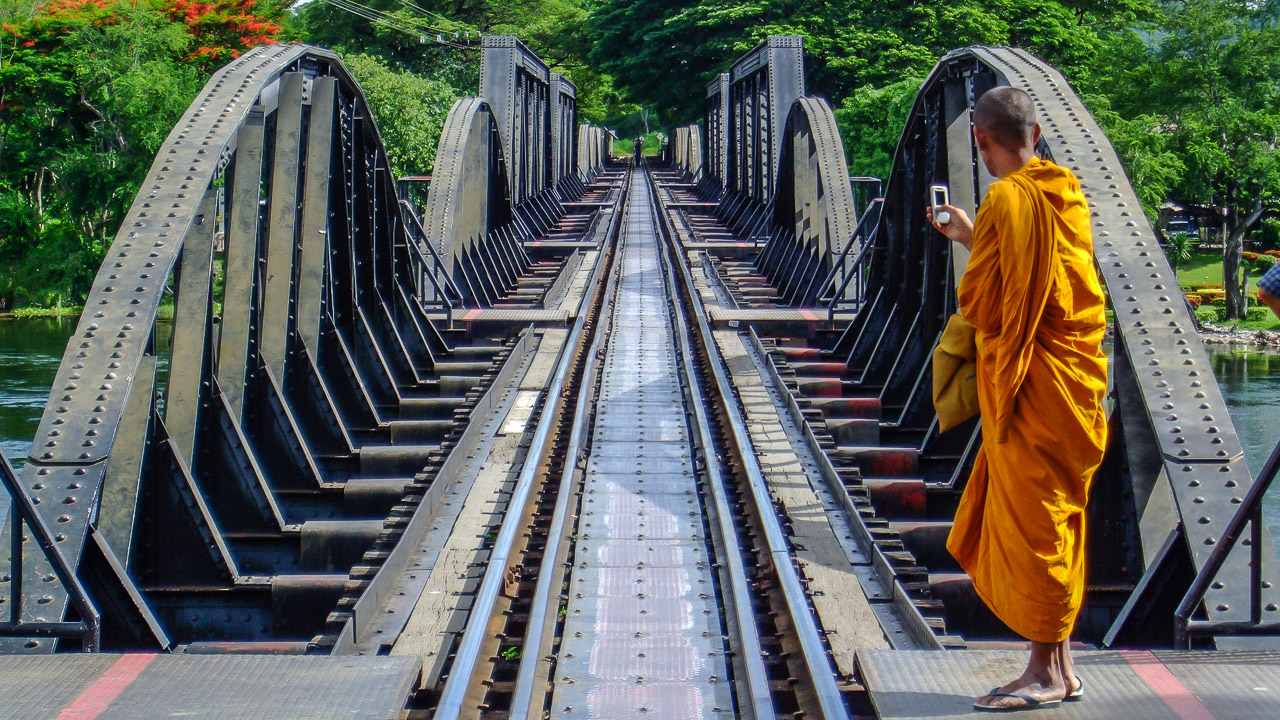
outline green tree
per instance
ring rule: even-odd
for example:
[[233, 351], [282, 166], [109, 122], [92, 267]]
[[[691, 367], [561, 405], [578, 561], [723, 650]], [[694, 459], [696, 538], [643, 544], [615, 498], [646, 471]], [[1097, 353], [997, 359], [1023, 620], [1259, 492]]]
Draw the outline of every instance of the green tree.
[[1175, 274], [1181, 265], [1191, 260], [1194, 254], [1195, 242], [1191, 234], [1184, 232], [1175, 232], [1168, 236], [1163, 247], [1165, 254]]
[[[1168, 192], [1186, 205], [1204, 208], [1224, 244], [1223, 267], [1227, 319], [1241, 319], [1246, 311], [1241, 259], [1245, 237], [1268, 213], [1280, 210], [1280, 31], [1277, 21], [1280, 4], [1245, 0], [1188, 0], [1167, 5], [1154, 26], [1125, 30], [1107, 47], [1092, 82], [1106, 94], [1117, 117], [1132, 117], [1130, 137], [1145, 131], [1148, 147], [1130, 151], [1125, 158], [1126, 171], [1143, 179], [1143, 170], [1162, 165]], [[1162, 148], [1176, 159], [1159, 160]], [[1122, 125], [1106, 123], [1109, 133]], [[1143, 198], [1147, 206], [1158, 193]]]
[[857, 89], [841, 103], [835, 112], [845, 145], [851, 174], [887, 178], [893, 165], [893, 153], [923, 79], [912, 77], [879, 87], [867, 85]]
[[193, 5], [182, 0], [49, 0], [32, 11], [18, 2], [0, 27], [0, 204], [0, 304], [70, 305], [82, 299], [105, 251], [159, 147], [208, 76], [208, 66], [267, 40], [277, 31], [279, 7], [266, 0], [217, 0]]
[[943, 53], [972, 44], [1009, 44], [1027, 47], [1074, 76], [1092, 61], [1100, 36], [1118, 25], [1149, 13], [1152, 0], [930, 0], [906, 3], [871, 0], [709, 0], [673, 2], [666, 0], [603, 0], [593, 9], [587, 25], [595, 40], [590, 56], [604, 72], [612, 75], [629, 100], [654, 109], [660, 119], [673, 125], [701, 117], [705, 83], [721, 69], [769, 35], [799, 35], [806, 41], [809, 91], [837, 99], [851, 97], [860, 88], [878, 89], [912, 78], [922, 79]]
[[433, 169], [439, 137], [449, 110], [458, 94], [446, 83], [405, 72], [396, 72], [380, 59], [362, 54], [344, 56], [344, 62], [361, 85], [387, 149], [393, 171], [398, 176], [430, 174]]

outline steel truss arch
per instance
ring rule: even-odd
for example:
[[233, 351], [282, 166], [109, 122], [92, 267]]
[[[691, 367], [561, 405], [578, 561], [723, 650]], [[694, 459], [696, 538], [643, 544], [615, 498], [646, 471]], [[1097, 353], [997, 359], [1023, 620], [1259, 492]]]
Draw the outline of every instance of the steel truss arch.
[[702, 181], [704, 176], [702, 133], [700, 126], [696, 124], [689, 124], [675, 129], [671, 134], [669, 142], [672, 154], [671, 161], [685, 176], [691, 182], [698, 183]]
[[588, 182], [594, 179], [606, 165], [610, 156], [610, 145], [613, 135], [610, 131], [604, 128], [582, 124], [578, 130], [577, 171], [580, 182]]
[[[446, 368], [458, 372], [452, 349], [426, 314], [447, 304], [447, 279], [403, 214], [380, 135], [357, 83], [333, 53], [297, 44], [256, 47], [214, 74], [166, 140], [103, 263], [61, 365], [21, 480], [103, 615], [105, 647], [166, 648], [179, 641], [217, 638], [219, 622], [200, 619], [225, 611], [224, 631], [244, 637], [309, 639], [322, 624], [342, 586], [306, 573], [308, 528], [315, 522], [343, 521], [344, 495], [358, 477], [417, 472], [438, 446], [422, 441], [393, 448], [391, 437], [426, 436], [430, 423], [411, 420], [451, 398], [419, 399]], [[59, 620], [67, 609], [67, 594], [54, 583], [25, 586], [33, 619]], [[280, 563], [269, 563], [248, 537], [275, 538]], [[4, 650], [50, 652], [50, 641], [0, 641]], [[175, 293], [173, 329], [158, 319], [168, 291]], [[28, 572], [51, 577], [48, 567], [36, 565]], [[275, 605], [311, 610], [276, 613]], [[342, 531], [366, 532], [348, 523]]]
[[424, 239], [441, 258], [448, 274], [472, 304], [491, 305], [501, 299], [514, 287], [515, 279], [527, 271], [530, 264], [517, 236], [505, 231], [513, 217], [508, 192], [504, 147], [496, 119], [489, 104], [478, 98], [458, 99], [447, 116], [440, 138], [436, 165], [423, 219]]
[[774, 219], [769, 241], [756, 266], [780, 291], [780, 300], [792, 306], [811, 306], [816, 304], [837, 263], [851, 264], [852, 255], [846, 251], [846, 245], [858, 242], [854, 235], [858, 219], [842, 143], [832, 110], [823, 98], [802, 97], [792, 105], [782, 133], [777, 188], [770, 201], [770, 215]]
[[[973, 47], [944, 56], [922, 85], [898, 144], [879, 219], [858, 262], [867, 285], [858, 289], [862, 309], [835, 346], [860, 386], [877, 387], [882, 405], [897, 410], [889, 425], [916, 438], [926, 452], [960, 456], [952, 478], [962, 482], [980, 441], [980, 429], [973, 423], [939, 434], [929, 396], [930, 353], [956, 303], [956, 288], [969, 254], [942, 239], [924, 218], [930, 184], [948, 184], [952, 204], [974, 213], [992, 181], [973, 147], [971, 113], [976, 100], [993, 86], [1018, 86], [1032, 97], [1044, 131], [1036, 153], [1074, 171], [1090, 204], [1095, 254], [1100, 274], [1115, 311], [1112, 436], [1090, 507], [1092, 557], [1104, 560], [1091, 567], [1091, 583], [1138, 586], [1109, 628], [1108, 641], [1171, 642], [1172, 622], [1161, 624], [1162, 608], [1177, 603], [1181, 589], [1152, 583], [1152, 578], [1201, 567], [1218, 541], [1212, 525], [1230, 517], [1253, 481], [1193, 318], [1112, 145], [1060, 73], [1020, 48]], [[1249, 583], [1248, 548], [1237, 548], [1206, 599], [1207, 614], [1214, 620], [1247, 621]], [[1275, 554], [1263, 529], [1266, 556], [1264, 604], [1277, 602]]]

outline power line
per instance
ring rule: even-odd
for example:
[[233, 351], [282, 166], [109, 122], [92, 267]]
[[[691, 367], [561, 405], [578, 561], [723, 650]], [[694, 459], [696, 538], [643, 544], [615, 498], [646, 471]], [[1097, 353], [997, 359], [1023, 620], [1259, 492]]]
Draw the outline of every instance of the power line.
[[[417, 20], [393, 15], [352, 0], [323, 0], [331, 6], [396, 31], [416, 37], [423, 44], [432, 44], [464, 49], [475, 47], [474, 43], [468, 42], [463, 43], [453, 42], [446, 38], [459, 36], [456, 31], [439, 28]], [[481, 37], [479, 31], [475, 31], [477, 38]], [[468, 39], [473, 31], [467, 30]], [[423, 34], [424, 29], [430, 34]]]

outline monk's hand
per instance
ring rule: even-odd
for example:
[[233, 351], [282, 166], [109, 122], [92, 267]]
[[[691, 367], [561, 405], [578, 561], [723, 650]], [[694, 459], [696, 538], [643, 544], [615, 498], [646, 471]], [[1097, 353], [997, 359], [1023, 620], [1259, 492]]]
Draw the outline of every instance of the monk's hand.
[[943, 212], [949, 213], [951, 219], [944, 225], [935, 222], [933, 208], [926, 208], [926, 213], [934, 228], [951, 240], [959, 243], [967, 249], [972, 249], [973, 223], [964, 210], [950, 205], [942, 205], [938, 207], [939, 215]]

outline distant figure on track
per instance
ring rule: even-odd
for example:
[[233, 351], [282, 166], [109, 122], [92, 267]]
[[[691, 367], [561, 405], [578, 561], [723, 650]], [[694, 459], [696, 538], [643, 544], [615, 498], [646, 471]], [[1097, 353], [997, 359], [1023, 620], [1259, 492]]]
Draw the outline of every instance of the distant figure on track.
[[640, 163], [642, 158], [643, 140], [641, 136], [637, 136], [634, 141], [634, 160], [637, 167]]
[[958, 291], [961, 314], [977, 329], [978, 384], [983, 440], [948, 539], [948, 548], [973, 580], [977, 592], [998, 617], [1032, 644], [1030, 663], [1020, 677], [976, 699], [975, 707], [984, 710], [1020, 710], [1081, 698], [1084, 687], [1075, 672], [1068, 640], [1084, 593], [1084, 512], [1091, 480], [1101, 462], [1107, 439], [1107, 419], [1103, 403], [1107, 385], [1107, 359], [1100, 347], [1105, 333], [1104, 300], [1096, 275], [1087, 201], [1073, 172], [1033, 155], [1041, 133], [1031, 98], [1022, 90], [1001, 86], [982, 95], [973, 114], [975, 140], [985, 166], [996, 178], [972, 223], [962, 209], [946, 205], [952, 220], [934, 228], [973, 251]]

